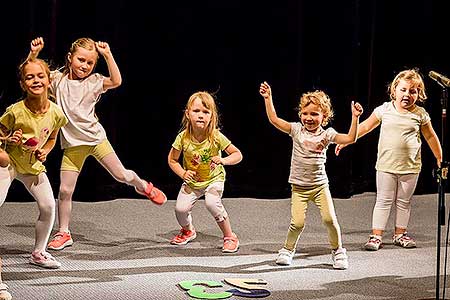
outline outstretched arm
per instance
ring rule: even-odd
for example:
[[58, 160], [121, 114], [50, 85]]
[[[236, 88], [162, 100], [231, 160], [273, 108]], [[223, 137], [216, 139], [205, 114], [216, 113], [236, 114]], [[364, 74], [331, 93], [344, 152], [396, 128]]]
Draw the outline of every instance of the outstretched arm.
[[115, 60], [113, 56], [108, 43], [100, 41], [95, 43], [97, 50], [104, 58], [106, 62], [108, 68], [109, 76], [104, 79], [103, 87], [105, 91], [106, 90], [115, 88], [121, 85], [122, 81], [121, 73]]
[[346, 134], [337, 134], [335, 138], [335, 143], [340, 144], [351, 144], [355, 142], [356, 142], [359, 124], [359, 118], [363, 111], [363, 110], [362, 106], [358, 103], [354, 103], [354, 101], [351, 102], [352, 119], [350, 128], [348, 133]]
[[268, 83], [267, 82], [263, 82], [260, 86], [260, 91], [261, 96], [263, 96], [265, 103], [265, 105], [267, 116], [271, 124], [281, 131], [285, 132], [286, 133], [290, 133], [291, 129], [291, 124], [288, 122], [278, 117], [275, 109], [273, 103], [271, 89]]
[[424, 137], [424, 138], [432, 151], [437, 161], [437, 166], [441, 168], [441, 165], [443, 154], [442, 148], [438, 138], [432, 126], [431, 121], [426, 124], [421, 126], [421, 131]]
[[[372, 113], [368, 118], [358, 125], [357, 136], [358, 139], [370, 132], [374, 129], [380, 124], [380, 120], [378, 119], [374, 113]], [[335, 150], [335, 154], [338, 155], [342, 149], [348, 145], [349, 144], [343, 143], [338, 143], [336, 146]]]

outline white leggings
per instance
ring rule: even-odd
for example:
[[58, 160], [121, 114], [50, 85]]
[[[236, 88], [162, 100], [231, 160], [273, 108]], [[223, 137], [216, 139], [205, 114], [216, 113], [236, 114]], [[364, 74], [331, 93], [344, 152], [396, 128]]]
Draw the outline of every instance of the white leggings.
[[10, 165], [5, 168], [0, 168], [0, 206], [4, 203], [10, 186], [13, 180], [17, 178], [21, 182], [23, 183], [26, 188], [34, 198], [38, 204], [39, 214], [35, 227], [35, 242], [34, 251], [38, 251], [41, 252], [46, 250], [47, 244], [53, 225], [55, 217], [55, 200], [51, 185], [45, 172], [43, 172], [38, 175], [21, 174], [16, 172], [16, 170]]
[[191, 212], [194, 205], [201, 196], [205, 195], [205, 204], [211, 215], [215, 218], [216, 222], [222, 222], [228, 216], [221, 200], [224, 188], [224, 182], [212, 182], [207, 188], [195, 190], [190, 187], [185, 183], [183, 183], [178, 195], [175, 208], [175, 212], [177, 220], [180, 226], [185, 227], [192, 224], [192, 219]]
[[377, 194], [376, 201], [373, 213], [372, 224], [372, 229], [384, 231], [387, 223], [392, 205], [394, 202], [396, 207], [395, 224], [395, 228], [405, 229], [407, 228], [409, 221], [411, 209], [411, 199], [414, 193], [418, 180], [419, 174], [395, 174], [377, 171], [376, 176]]

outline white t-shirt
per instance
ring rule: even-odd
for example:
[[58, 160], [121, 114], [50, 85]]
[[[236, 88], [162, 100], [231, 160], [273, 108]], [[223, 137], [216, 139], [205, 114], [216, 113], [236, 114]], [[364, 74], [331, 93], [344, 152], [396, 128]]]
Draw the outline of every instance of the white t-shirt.
[[293, 140], [293, 145], [291, 161], [291, 166], [289, 179], [289, 183], [301, 186], [308, 187], [315, 186], [328, 183], [328, 179], [325, 168], [326, 156], [326, 152], [330, 143], [334, 143], [334, 139], [337, 134], [336, 130], [330, 127], [324, 130], [323, 128], [317, 133], [312, 133], [306, 130], [300, 122], [293, 122], [291, 125], [291, 131], [289, 134]]
[[52, 71], [51, 93], [56, 97], [56, 102], [62, 109], [68, 120], [68, 124], [61, 128], [61, 147], [64, 149], [70, 147], [82, 145], [88, 145], [92, 146], [100, 144], [106, 137], [106, 133], [103, 127], [100, 123], [95, 113], [95, 106], [100, 98], [101, 94], [105, 92], [103, 86], [104, 76], [100, 74], [95, 73], [82, 80], [69, 80], [67, 74], [63, 75], [60, 71]]
[[386, 102], [374, 109], [374, 114], [381, 122], [380, 136], [379, 137], [376, 170], [386, 172], [397, 174], [416, 174], [420, 172], [421, 168], [421, 134], [420, 127], [430, 121], [429, 115], [424, 108], [416, 105], [413, 111], [402, 113], [398, 112], [392, 102]]

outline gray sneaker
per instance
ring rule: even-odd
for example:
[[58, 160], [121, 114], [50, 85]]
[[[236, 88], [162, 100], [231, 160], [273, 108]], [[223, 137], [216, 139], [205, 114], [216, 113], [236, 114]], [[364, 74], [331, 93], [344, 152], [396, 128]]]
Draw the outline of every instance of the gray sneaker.
[[332, 254], [333, 268], [336, 269], [347, 269], [349, 265], [348, 261], [348, 257], [346, 253], [346, 249], [344, 248], [339, 248], [335, 250], [332, 250]]
[[295, 250], [291, 251], [288, 250], [284, 248], [280, 249], [278, 255], [276, 262], [276, 264], [281, 265], [290, 265], [292, 262], [293, 257], [295, 253]]

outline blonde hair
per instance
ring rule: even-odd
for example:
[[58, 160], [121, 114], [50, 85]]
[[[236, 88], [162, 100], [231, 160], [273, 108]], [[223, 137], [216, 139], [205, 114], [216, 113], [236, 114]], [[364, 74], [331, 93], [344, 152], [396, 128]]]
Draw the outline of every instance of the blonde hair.
[[97, 56], [96, 63], [98, 59], [98, 53], [96, 49], [95, 42], [93, 39], [86, 37], [81, 37], [83, 38], [79, 38], [72, 43], [68, 53], [65, 60], [65, 65], [63, 73], [68, 73], [70, 69], [70, 66], [69, 55], [73, 55], [79, 48], [83, 48], [89, 51], [95, 50], [97, 54]]
[[29, 58], [24, 61], [19, 65], [18, 72], [20, 83], [24, 83], [25, 79], [25, 67], [29, 64], [33, 63], [41, 65], [45, 73], [49, 79], [50, 81], [50, 70], [49, 66], [45, 60], [38, 58]]
[[301, 117], [302, 110], [311, 103], [319, 106], [321, 110], [324, 117], [321, 125], [326, 126], [333, 118], [334, 114], [329, 96], [321, 90], [315, 90], [317, 91], [309, 92], [305, 93], [301, 96], [298, 108], [299, 110], [299, 116]]
[[212, 143], [216, 140], [217, 133], [219, 129], [219, 116], [217, 107], [213, 96], [209, 92], [203, 91], [198, 91], [191, 95], [186, 105], [183, 116], [182, 121], [182, 126], [180, 131], [186, 131], [182, 139], [191, 139], [192, 134], [193, 130], [192, 125], [187, 115], [193, 104], [193, 103], [197, 98], [201, 100], [203, 106], [204, 106], [211, 111], [211, 118], [210, 122], [207, 127], [206, 131], [207, 131], [208, 140]]
[[[50, 68], [48, 64], [45, 60], [38, 58], [30, 58], [28, 59], [27, 59], [19, 65], [18, 72], [20, 86], [23, 92], [25, 93], [27, 92], [24, 86], [25, 82], [25, 70], [26, 66], [33, 63], [36, 64], [40, 65], [45, 73], [50, 84]], [[54, 100], [47, 89], [46, 93], [47, 95], [46, 97], [50, 99], [51, 101], [55, 101]]]
[[417, 88], [418, 92], [418, 101], [422, 103], [427, 99], [427, 95], [426, 95], [424, 82], [422, 77], [417, 69], [409, 69], [401, 71], [397, 74], [391, 83], [388, 88], [388, 93], [391, 100], [395, 100], [395, 90], [401, 80], [404, 80], [411, 84], [412, 87]]

